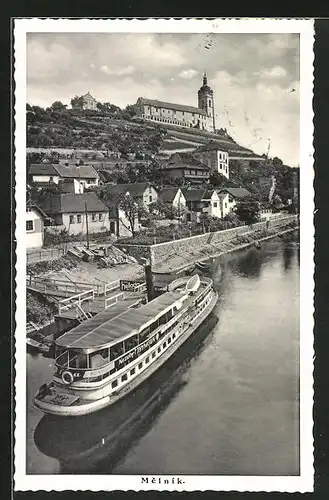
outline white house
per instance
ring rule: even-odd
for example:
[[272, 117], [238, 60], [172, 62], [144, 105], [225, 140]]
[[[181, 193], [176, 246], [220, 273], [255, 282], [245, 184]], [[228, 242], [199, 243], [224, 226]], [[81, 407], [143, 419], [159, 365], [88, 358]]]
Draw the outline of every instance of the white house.
[[198, 221], [200, 214], [207, 214], [212, 217], [222, 218], [221, 200], [220, 196], [215, 190], [197, 189], [184, 189], [182, 190], [186, 200], [186, 206], [189, 212], [188, 220], [192, 221]]
[[129, 194], [139, 203], [143, 205], [145, 209], [148, 209], [149, 205], [157, 201], [158, 197], [158, 193], [156, 189], [148, 182], [141, 182], [137, 183], [124, 184], [110, 185], [107, 186], [107, 192], [110, 197], [114, 197], [119, 196], [123, 194]]
[[43, 247], [44, 235], [44, 222], [47, 218], [46, 214], [37, 206], [32, 204], [28, 204], [26, 208], [26, 249], [37, 249]]
[[202, 163], [208, 166], [212, 170], [210, 171], [215, 171], [221, 174], [229, 180], [229, 156], [228, 152], [219, 147], [215, 142], [211, 141], [206, 145], [199, 146], [193, 153], [193, 156], [199, 160]]
[[251, 196], [251, 193], [247, 189], [240, 187], [242, 188], [223, 188], [217, 191], [219, 195], [221, 195], [222, 202], [223, 208], [223, 217], [235, 209], [237, 202], [244, 198]]
[[179, 187], [171, 186], [165, 186], [167, 187], [163, 187], [159, 193], [159, 198], [165, 203], [179, 210], [179, 208], [185, 209], [186, 205], [186, 199], [182, 191]]
[[84, 192], [84, 188], [90, 186], [98, 186], [99, 180], [98, 172], [90, 165], [68, 165], [56, 164], [42, 163], [40, 164], [31, 164], [29, 171], [29, 177], [31, 181], [41, 186], [44, 186], [53, 183], [59, 185], [64, 182], [72, 182], [74, 186], [74, 194], [80, 194]]
[[86, 234], [88, 226], [88, 233], [94, 233], [104, 231], [110, 229], [110, 225], [108, 209], [104, 203], [97, 197], [95, 193], [91, 192], [90, 193], [76, 194], [69, 193], [50, 195], [46, 197], [42, 200], [42, 208], [47, 215], [51, 216], [57, 226], [65, 227], [69, 234]]

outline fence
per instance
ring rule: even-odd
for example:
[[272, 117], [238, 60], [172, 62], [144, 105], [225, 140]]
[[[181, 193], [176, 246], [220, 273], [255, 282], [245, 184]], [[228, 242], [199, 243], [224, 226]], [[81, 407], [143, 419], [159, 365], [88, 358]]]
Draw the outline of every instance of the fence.
[[68, 298], [62, 300], [58, 307], [59, 314], [72, 308], [77, 307], [81, 308], [81, 304], [86, 301], [94, 300], [94, 290], [88, 290], [86, 291]]
[[59, 258], [64, 256], [66, 252], [64, 248], [56, 248], [54, 249], [41, 249], [37, 251], [27, 251], [27, 264], [35, 263], [37, 262], [51, 260], [59, 259]]
[[34, 286], [41, 289], [45, 292], [55, 289], [59, 291], [71, 292], [75, 293], [87, 290], [93, 289], [95, 295], [99, 296], [104, 294], [104, 290], [106, 286], [113, 284], [111, 283], [107, 285], [87, 283], [88, 282], [76, 282], [64, 280], [48, 278], [44, 278], [36, 276], [30, 275], [26, 275], [26, 282], [27, 286]]
[[119, 300], [124, 298], [124, 292], [121, 292], [113, 296], [106, 298], [105, 297], [104, 305], [104, 309], [106, 309], [112, 306], [118, 302]]

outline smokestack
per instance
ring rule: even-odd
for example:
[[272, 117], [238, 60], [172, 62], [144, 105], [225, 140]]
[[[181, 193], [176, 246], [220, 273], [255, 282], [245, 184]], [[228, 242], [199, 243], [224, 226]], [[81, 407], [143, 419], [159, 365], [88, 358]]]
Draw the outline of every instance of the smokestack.
[[144, 267], [145, 271], [145, 275], [147, 290], [147, 298], [148, 302], [152, 300], [154, 297], [153, 278], [151, 265], [150, 264], [146, 264]]

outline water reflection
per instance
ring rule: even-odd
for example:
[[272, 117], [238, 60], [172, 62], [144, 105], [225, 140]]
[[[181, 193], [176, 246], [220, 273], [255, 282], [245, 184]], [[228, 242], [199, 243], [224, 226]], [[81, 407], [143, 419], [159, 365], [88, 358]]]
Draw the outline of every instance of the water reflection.
[[57, 459], [60, 463], [60, 473], [91, 473], [97, 467], [97, 473], [108, 473], [121, 458], [136, 439], [140, 439], [154, 421], [188, 382], [188, 373], [191, 365], [210, 341], [212, 331], [218, 320], [216, 316], [211, 315], [199, 329], [193, 337], [186, 342], [168, 362], [143, 384], [132, 393], [111, 407], [86, 416], [66, 418], [46, 415], [41, 419], [34, 433], [34, 443], [43, 454]]

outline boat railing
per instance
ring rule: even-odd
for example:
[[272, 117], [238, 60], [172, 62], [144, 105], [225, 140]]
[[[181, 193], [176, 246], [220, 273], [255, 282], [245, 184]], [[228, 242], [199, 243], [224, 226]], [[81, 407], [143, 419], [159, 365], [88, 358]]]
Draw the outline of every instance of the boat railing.
[[81, 308], [81, 304], [86, 301], [93, 301], [95, 296], [95, 293], [93, 289], [92, 289], [67, 298], [62, 300], [59, 304], [59, 314], [63, 313], [63, 312], [75, 307], [79, 306], [79, 308]]
[[120, 288], [120, 280], [115, 280], [115, 281], [108, 283], [104, 285], [104, 296], [106, 297], [108, 293]]
[[105, 297], [104, 304], [104, 309], [106, 309], [116, 304], [118, 301], [123, 299], [125, 295], [124, 291], [110, 297]]
[[46, 292], [50, 290], [55, 289], [62, 291], [70, 292], [81, 292], [87, 290], [93, 289], [96, 295], [102, 295], [104, 292], [104, 285], [100, 284], [96, 284], [84, 282], [72, 281], [35, 276], [31, 275], [26, 275], [26, 286], [35, 286], [42, 289]]

